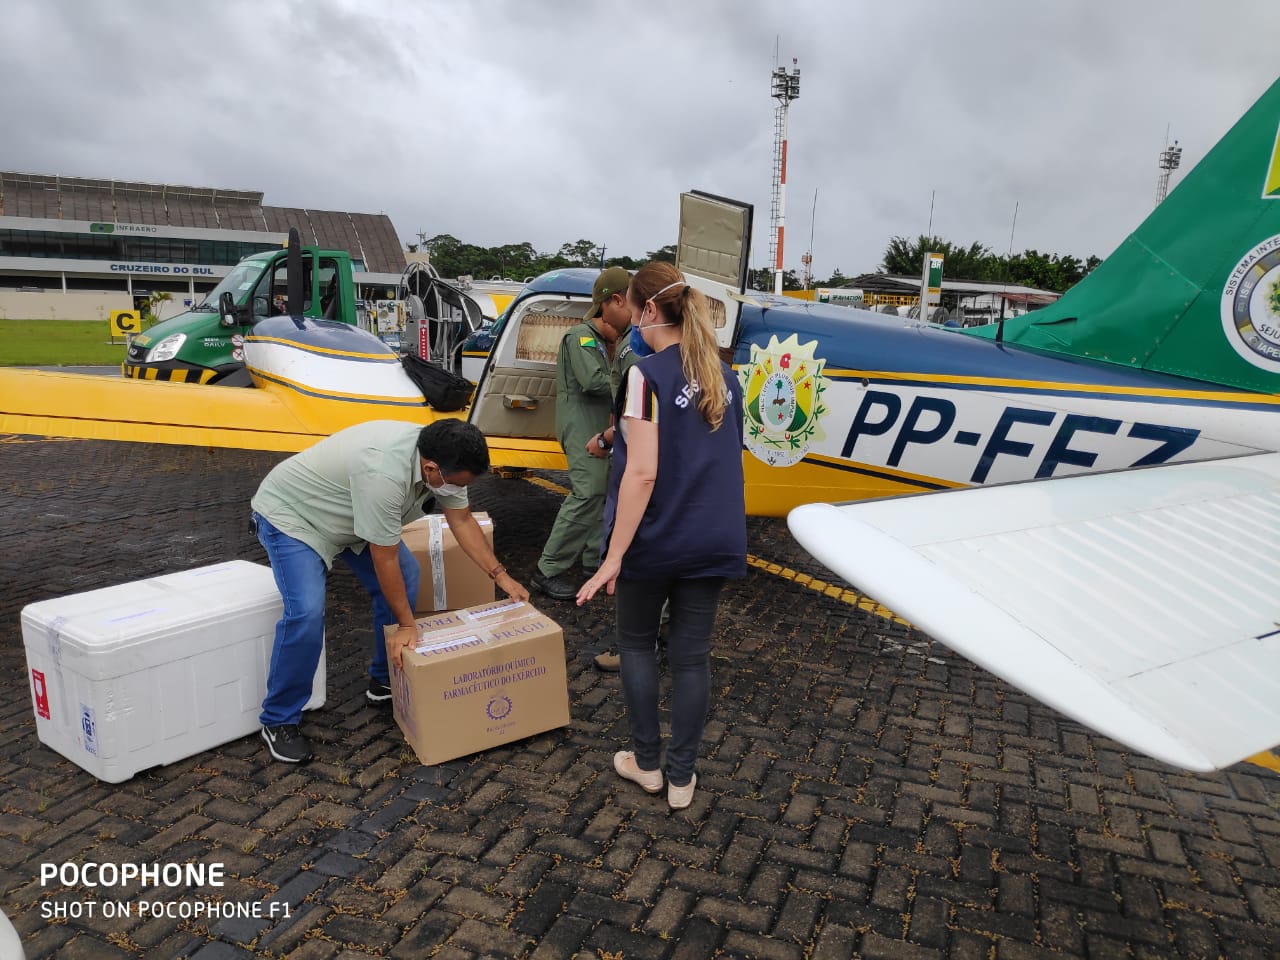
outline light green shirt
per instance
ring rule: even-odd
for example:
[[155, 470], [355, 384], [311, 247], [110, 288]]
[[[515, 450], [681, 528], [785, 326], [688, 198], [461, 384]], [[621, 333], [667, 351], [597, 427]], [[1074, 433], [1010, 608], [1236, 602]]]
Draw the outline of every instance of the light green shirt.
[[[251, 508], [285, 534], [312, 547], [329, 568], [343, 548], [361, 552], [367, 542], [387, 547], [399, 544], [403, 525], [423, 516], [423, 500], [432, 492], [422, 475], [417, 443], [422, 425], [393, 421], [372, 421], [344, 429], [276, 465], [266, 476], [252, 500]], [[436, 497], [445, 509], [465, 508], [470, 504], [465, 488], [460, 495]]]

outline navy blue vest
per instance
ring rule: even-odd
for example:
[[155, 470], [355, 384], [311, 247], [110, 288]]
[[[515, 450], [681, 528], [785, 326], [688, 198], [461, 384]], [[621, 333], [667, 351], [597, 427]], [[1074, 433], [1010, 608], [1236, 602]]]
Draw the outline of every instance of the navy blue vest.
[[[714, 577], [743, 578], [746, 574], [746, 519], [742, 460], [743, 438], [743, 401], [738, 379], [729, 366], [721, 364], [730, 399], [720, 429], [713, 431], [697, 410], [697, 393], [689, 389], [682, 368], [679, 346], [674, 345], [637, 363], [655, 398], [658, 411], [658, 471], [651, 498], [636, 534], [623, 559], [621, 577], [627, 579]], [[627, 444], [620, 428], [615, 434], [604, 520], [606, 553], [616, 514], [618, 492], [627, 461]], [[615, 400], [615, 419], [620, 424], [626, 384], [622, 385]]]

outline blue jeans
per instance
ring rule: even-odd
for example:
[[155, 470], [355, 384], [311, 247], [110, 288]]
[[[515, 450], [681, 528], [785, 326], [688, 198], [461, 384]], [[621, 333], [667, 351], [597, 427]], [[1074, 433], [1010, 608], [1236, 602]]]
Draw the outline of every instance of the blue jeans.
[[[324, 640], [324, 616], [327, 570], [324, 561], [310, 546], [279, 531], [272, 523], [255, 512], [253, 516], [259, 541], [266, 551], [283, 604], [283, 616], [277, 624], [260, 721], [263, 725], [297, 724], [310, 695]], [[388, 684], [388, 667], [383, 627], [398, 623], [384, 598], [368, 548], [358, 554], [347, 548], [337, 556], [350, 568], [372, 598], [373, 628], [372, 662], [367, 672], [373, 680]], [[420, 573], [418, 561], [402, 542], [399, 548], [400, 568], [411, 605], [417, 597]]]
[[657, 660], [657, 641], [663, 604], [670, 600], [670, 619], [666, 643], [671, 677], [671, 736], [666, 758], [666, 775], [670, 783], [685, 787], [692, 779], [709, 705], [709, 652], [718, 599], [724, 584], [724, 577], [617, 581], [616, 594], [621, 680], [636, 763], [641, 770], [659, 769], [661, 744], [658, 713], [659, 683]]

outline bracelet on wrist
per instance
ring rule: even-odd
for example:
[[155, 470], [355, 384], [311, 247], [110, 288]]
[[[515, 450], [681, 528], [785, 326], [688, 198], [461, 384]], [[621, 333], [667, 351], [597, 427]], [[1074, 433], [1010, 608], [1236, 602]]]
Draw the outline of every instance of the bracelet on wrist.
[[488, 575], [491, 580], [496, 580], [498, 576], [506, 572], [505, 565], [499, 564], [487, 572]]

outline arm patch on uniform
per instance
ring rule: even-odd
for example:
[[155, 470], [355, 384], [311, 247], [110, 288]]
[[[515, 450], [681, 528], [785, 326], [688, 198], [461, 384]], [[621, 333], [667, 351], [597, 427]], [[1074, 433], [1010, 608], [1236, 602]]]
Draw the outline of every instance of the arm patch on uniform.
[[588, 348], [596, 348], [596, 340], [592, 337], [583, 336], [579, 338], [579, 343], [581, 347]]

